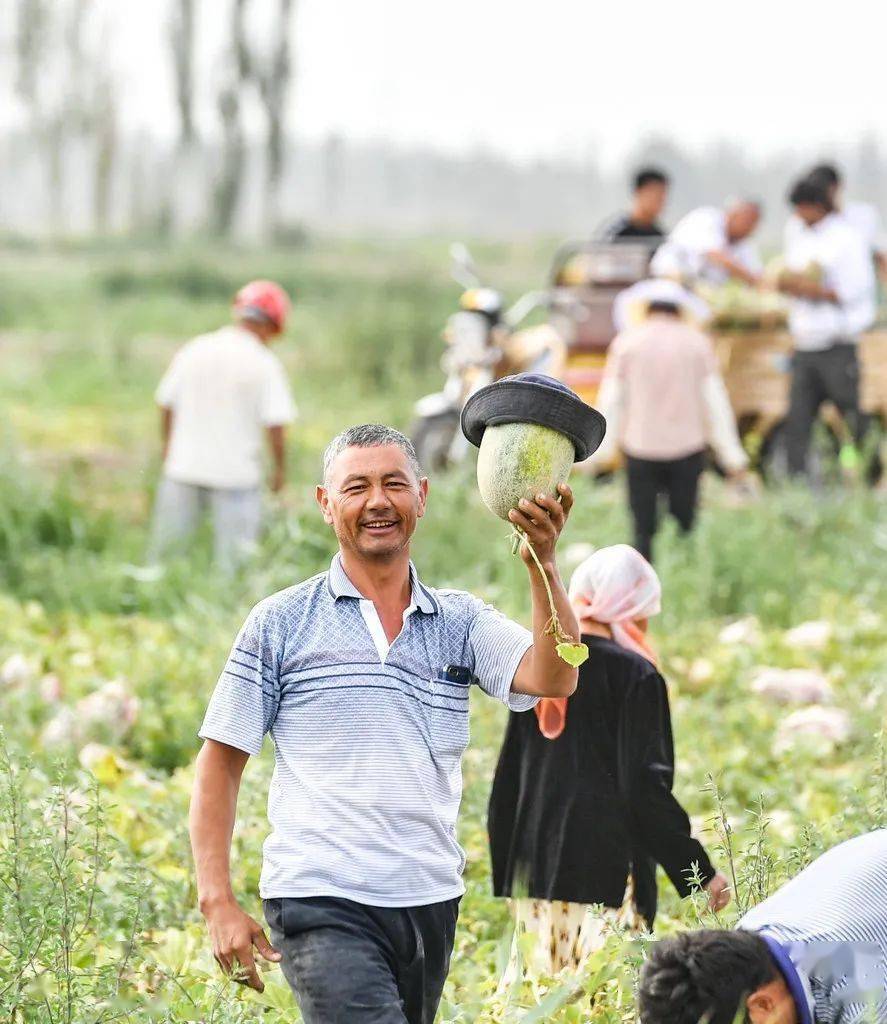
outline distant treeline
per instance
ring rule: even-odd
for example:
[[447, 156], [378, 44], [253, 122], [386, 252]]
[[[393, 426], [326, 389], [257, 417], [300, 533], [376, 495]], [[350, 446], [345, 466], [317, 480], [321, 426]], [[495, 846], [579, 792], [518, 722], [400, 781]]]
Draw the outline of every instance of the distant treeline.
[[[295, 242], [303, 231], [409, 233], [440, 232], [504, 238], [588, 233], [606, 216], [625, 206], [630, 170], [647, 162], [661, 166], [673, 176], [672, 198], [666, 215], [669, 223], [695, 204], [720, 202], [729, 195], [753, 195], [763, 200], [767, 212], [764, 237], [774, 240], [786, 216], [786, 191], [789, 183], [813, 159], [837, 159], [847, 175], [848, 195], [887, 207], [887, 158], [872, 140], [863, 140], [853, 153], [787, 153], [764, 162], [726, 142], [700, 157], [688, 154], [666, 140], [650, 139], [640, 145], [622, 170], [606, 173], [594, 165], [552, 160], [520, 165], [489, 154], [457, 157], [425, 150], [406, 151], [384, 144], [355, 143], [333, 138], [322, 144], [310, 143], [288, 145], [279, 198], [278, 235]], [[214, 181], [221, 159], [214, 145], [196, 145], [184, 155], [148, 137], [125, 138], [118, 146], [106, 209], [96, 223], [93, 196], [94, 155], [90, 146], [74, 138], [67, 147], [59, 182], [51, 186], [39, 144], [27, 134], [0, 137], [0, 230], [14, 234], [138, 233], [142, 236], [178, 237], [218, 230]], [[266, 222], [264, 146], [247, 144], [236, 208], [223, 232], [244, 239], [264, 238], [271, 232]]]
[[[812, 159], [837, 159], [847, 175], [849, 194], [887, 207], [887, 158], [872, 140], [863, 140], [854, 152], [792, 152], [759, 163], [752, 154], [726, 142], [701, 155], [691, 155], [665, 140], [648, 139], [617, 172], [606, 173], [593, 163], [542, 161], [526, 164], [483, 153], [464, 158], [423, 149], [405, 150], [382, 144], [359, 144], [332, 137], [323, 144], [295, 142], [287, 147], [274, 232], [295, 242], [303, 232], [439, 233], [502, 237], [585, 234], [626, 203], [629, 173], [635, 167], [650, 162], [670, 172], [674, 183], [666, 220], [671, 222], [694, 204], [722, 201], [728, 195], [749, 194], [762, 198], [767, 210], [765, 237], [775, 239], [786, 214], [785, 195], [788, 184]], [[94, 200], [94, 152], [75, 138], [67, 145], [60, 182], [51, 184], [38, 142], [26, 134], [0, 137], [0, 231], [25, 235], [114, 233], [167, 236], [211, 233], [219, 228], [214, 181], [221, 160], [217, 147], [197, 144], [185, 154], [144, 136], [119, 140], [105, 212], [97, 224]], [[265, 147], [246, 144], [238, 200], [225, 233], [240, 238], [267, 237]]]
[[[114, 55], [112, 0], [11, 0], [0, 19], [0, 51], [9, 58], [0, 67], [0, 105], [16, 113], [15, 129], [0, 137], [0, 231], [8, 235], [47, 236], [130, 234], [176, 237], [198, 234], [240, 238], [299, 238], [307, 232], [482, 235], [504, 238], [534, 235], [583, 235], [624, 206], [631, 170], [648, 162], [664, 168], [674, 179], [668, 224], [692, 206], [739, 193], [760, 197], [767, 207], [764, 234], [774, 239], [784, 218], [787, 184], [812, 160], [838, 160], [856, 197], [887, 206], [887, 160], [872, 137], [843, 152], [787, 152], [764, 161], [752, 149], [725, 141], [700, 155], [684, 151], [666, 138], [644, 138], [617, 172], [605, 152], [585, 162], [550, 160], [519, 164], [485, 152], [459, 157], [419, 147], [411, 150], [333, 137], [310, 144], [299, 138], [298, 112], [287, 101], [299, 88], [292, 50], [298, 27], [295, 0], [157, 0], [157, 17], [164, 27], [165, 61], [174, 87], [169, 111], [176, 137], [164, 140], [134, 132]], [[211, 18], [222, 31], [214, 63], [201, 69], [196, 42]], [[583, 131], [595, 131], [592, 109]]]

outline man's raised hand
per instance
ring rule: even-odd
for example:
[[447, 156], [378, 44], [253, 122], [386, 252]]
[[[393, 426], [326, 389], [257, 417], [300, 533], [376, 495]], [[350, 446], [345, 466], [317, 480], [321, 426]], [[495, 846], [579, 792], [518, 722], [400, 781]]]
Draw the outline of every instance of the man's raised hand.
[[[573, 492], [567, 484], [560, 484], [557, 489], [558, 497], [540, 494], [533, 501], [524, 499], [519, 503], [519, 507], [509, 512], [509, 521], [525, 533], [542, 566], [550, 567], [554, 562], [556, 545], [573, 505]], [[533, 565], [533, 559], [526, 544], [522, 544], [520, 549], [521, 557], [528, 566]]]

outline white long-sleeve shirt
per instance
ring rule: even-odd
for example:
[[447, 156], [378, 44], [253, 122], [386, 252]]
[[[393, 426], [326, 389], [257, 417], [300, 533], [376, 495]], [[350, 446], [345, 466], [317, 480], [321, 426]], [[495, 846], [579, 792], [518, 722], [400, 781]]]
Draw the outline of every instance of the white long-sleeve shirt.
[[797, 349], [808, 351], [822, 350], [837, 342], [852, 342], [874, 322], [876, 314], [876, 283], [870, 249], [859, 231], [848, 222], [844, 214], [831, 213], [811, 227], [799, 221], [786, 230], [785, 264], [793, 272], [803, 272], [814, 263], [822, 269], [823, 283], [837, 294], [838, 302], [791, 298], [790, 305], [789, 327]]

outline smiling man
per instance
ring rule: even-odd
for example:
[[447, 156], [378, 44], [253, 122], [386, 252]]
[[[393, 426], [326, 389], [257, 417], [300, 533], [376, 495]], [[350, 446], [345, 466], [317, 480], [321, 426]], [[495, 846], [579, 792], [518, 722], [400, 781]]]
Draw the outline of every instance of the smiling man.
[[[455, 838], [462, 786], [461, 757], [468, 741], [469, 689], [473, 683], [514, 710], [530, 710], [541, 696], [568, 696], [576, 687], [577, 672], [558, 658], [552, 637], [544, 633], [550, 614], [544, 585], [525, 548], [521, 554], [530, 571], [533, 632], [529, 632], [466, 592], [430, 589], [421, 582], [410, 559], [410, 540], [426, 508], [428, 489], [409, 439], [389, 427], [364, 424], [341, 433], [327, 447], [317, 501], [340, 546], [328, 571], [263, 600], [252, 610], [233, 647], [199, 733], [206, 743], [198, 756], [190, 824], [200, 901], [220, 967], [261, 991], [254, 953], [281, 964], [308, 1024], [432, 1024], [447, 973], [463, 883], [464, 854]], [[268, 801], [272, 834], [266, 839], [260, 889], [273, 947], [258, 922], [241, 910], [230, 884], [229, 856], [240, 778], [249, 755], [257, 754], [267, 731], [274, 739], [275, 769]], [[511, 521], [525, 530], [546, 572], [563, 626], [577, 636], [579, 629], [556, 567], [555, 546], [573, 501], [565, 485], [557, 499], [544, 494], [511, 513]]]

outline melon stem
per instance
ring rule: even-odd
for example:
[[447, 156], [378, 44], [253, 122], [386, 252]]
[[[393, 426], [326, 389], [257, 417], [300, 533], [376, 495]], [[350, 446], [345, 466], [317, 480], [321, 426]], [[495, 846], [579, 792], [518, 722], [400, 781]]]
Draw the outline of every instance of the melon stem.
[[570, 635], [565, 633], [561, 626], [555, 605], [553, 596], [547, 575], [536, 553], [532, 544], [524, 531], [519, 527], [514, 526], [514, 531], [522, 543], [526, 545], [541, 577], [547, 595], [551, 616], [545, 632], [553, 635], [557, 643], [574, 643], [575, 639]]

